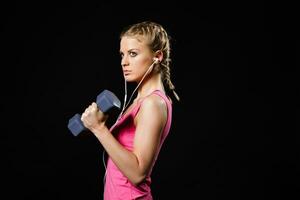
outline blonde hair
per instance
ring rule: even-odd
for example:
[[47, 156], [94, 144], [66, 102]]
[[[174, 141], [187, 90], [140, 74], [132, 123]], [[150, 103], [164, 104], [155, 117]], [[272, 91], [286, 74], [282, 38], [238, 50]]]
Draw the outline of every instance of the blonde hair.
[[163, 59], [159, 64], [160, 67], [158, 69], [156, 68], [162, 75], [162, 79], [163, 83], [167, 85], [170, 91], [172, 91], [176, 99], [179, 101], [180, 99], [176, 92], [175, 91], [175, 87], [171, 80], [170, 65], [171, 60], [170, 55], [171, 48], [170, 47], [170, 38], [167, 33], [165, 29], [159, 24], [154, 22], [148, 21], [138, 23], [134, 24], [127, 27], [121, 32], [120, 37], [121, 39], [125, 36], [133, 37], [137, 36], [141, 36], [147, 40], [148, 41], [148, 45], [153, 52], [161, 51], [164, 54]]

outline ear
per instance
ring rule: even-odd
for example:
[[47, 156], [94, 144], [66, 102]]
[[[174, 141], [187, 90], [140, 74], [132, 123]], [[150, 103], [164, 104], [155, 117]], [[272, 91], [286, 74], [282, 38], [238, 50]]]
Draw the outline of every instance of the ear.
[[154, 59], [157, 59], [159, 64], [163, 59], [163, 52], [160, 50], [159, 50], [155, 52]]

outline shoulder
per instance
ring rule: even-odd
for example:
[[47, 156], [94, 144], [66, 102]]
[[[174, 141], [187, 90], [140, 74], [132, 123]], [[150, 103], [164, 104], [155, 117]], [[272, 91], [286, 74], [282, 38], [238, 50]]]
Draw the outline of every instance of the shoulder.
[[166, 109], [166, 103], [164, 99], [158, 95], [157, 95], [153, 93], [154, 94], [152, 94], [145, 98], [141, 104], [141, 108], [144, 109], [149, 109], [154, 110], [159, 109], [157, 110]]
[[138, 115], [145, 115], [149, 117], [150, 115], [153, 117], [158, 117], [165, 116], [167, 113], [167, 106], [165, 100], [161, 97], [160, 96], [153, 93], [145, 98], [141, 103], [140, 109]]
[[[168, 117], [167, 107], [166, 103], [163, 98], [158, 95], [154, 94], [152, 94], [143, 99], [141, 103], [139, 110], [135, 118], [135, 125], [138, 127], [143, 127], [143, 129], [145, 129], [149, 131], [157, 130], [161, 130], [163, 127]], [[154, 132], [160, 133], [160, 131], [156, 131]]]

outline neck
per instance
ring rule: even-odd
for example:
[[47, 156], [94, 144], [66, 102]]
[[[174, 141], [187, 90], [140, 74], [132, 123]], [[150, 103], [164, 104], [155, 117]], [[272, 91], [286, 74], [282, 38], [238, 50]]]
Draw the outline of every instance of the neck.
[[138, 89], [137, 100], [144, 97], [148, 95], [154, 91], [156, 90], [160, 90], [164, 92], [164, 88], [163, 84], [161, 80], [161, 74], [159, 73], [155, 74], [151, 74], [151, 76], [147, 78], [145, 78], [141, 84]]

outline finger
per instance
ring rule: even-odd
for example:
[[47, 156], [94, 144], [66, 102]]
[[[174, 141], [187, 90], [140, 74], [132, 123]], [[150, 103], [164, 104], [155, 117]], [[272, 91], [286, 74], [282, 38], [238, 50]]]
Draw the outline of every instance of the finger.
[[92, 104], [93, 107], [97, 107], [97, 105], [94, 101]]
[[92, 104], [88, 106], [90, 107], [87, 108], [87, 112], [89, 112], [89, 113], [93, 111], [94, 108], [93, 108]]
[[87, 108], [87, 110], [89, 113], [91, 112], [94, 112], [95, 110], [95, 106], [92, 104], [88, 106], [90, 107]]
[[82, 118], [85, 118], [87, 116], [88, 112], [86, 109], [82, 114]]

